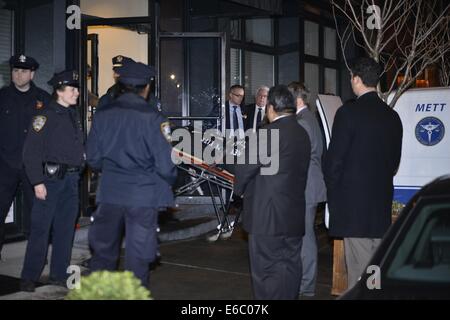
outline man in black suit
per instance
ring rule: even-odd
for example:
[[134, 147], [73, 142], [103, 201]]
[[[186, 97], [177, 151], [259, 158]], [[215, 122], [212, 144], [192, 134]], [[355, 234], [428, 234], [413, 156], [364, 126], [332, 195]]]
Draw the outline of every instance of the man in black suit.
[[225, 105], [225, 129], [230, 129], [234, 131], [239, 129], [240, 130], [245, 131], [245, 127], [244, 124], [246, 116], [243, 112], [243, 108], [242, 103], [245, 96], [245, 92], [244, 88], [240, 85], [232, 85], [229, 90], [229, 99]]
[[243, 227], [249, 234], [249, 251], [254, 299], [294, 299], [298, 297], [301, 275], [301, 255], [302, 237], [305, 231], [305, 189], [310, 156], [310, 142], [306, 131], [297, 122], [295, 115], [296, 108], [294, 98], [285, 85], [279, 85], [271, 89], [268, 96], [267, 117], [270, 123], [259, 130], [257, 135], [261, 138], [258, 142], [259, 153], [264, 152], [266, 142], [271, 159], [271, 166], [277, 161], [277, 172], [267, 172], [268, 164], [263, 165], [263, 155], [258, 153], [257, 148], [248, 147], [249, 159], [259, 159], [255, 165], [250, 163], [236, 166], [235, 184], [234, 189], [236, 196], [243, 196], [244, 207], [243, 212]]
[[246, 120], [244, 124], [246, 130], [251, 129], [255, 132], [261, 125], [262, 120], [263, 120], [265, 115], [265, 111], [269, 89], [267, 86], [262, 86], [257, 89], [255, 96], [255, 103], [251, 104], [245, 106], [244, 111], [246, 115]]
[[[237, 161], [238, 152], [243, 149], [240, 146], [245, 137], [245, 124], [246, 116], [243, 110], [243, 102], [245, 95], [244, 87], [240, 85], [234, 85], [230, 87], [228, 94], [229, 99], [225, 104], [225, 128], [224, 135], [228, 140], [224, 155], [225, 169], [234, 174], [235, 165]], [[226, 196], [227, 201], [231, 195], [231, 191]]]
[[330, 236], [344, 237], [344, 248], [348, 274], [348, 287], [353, 286], [365, 269], [372, 255], [383, 236], [391, 224], [391, 210], [393, 195], [393, 178], [400, 163], [402, 140], [402, 124], [398, 114], [379, 98], [376, 89], [381, 72], [381, 67], [374, 60], [367, 58], [359, 58], [351, 66], [351, 83], [353, 91], [357, 97], [356, 101], [344, 104], [336, 113], [332, 130], [332, 136], [325, 162], [324, 171], [328, 194], [328, 200], [330, 211]]

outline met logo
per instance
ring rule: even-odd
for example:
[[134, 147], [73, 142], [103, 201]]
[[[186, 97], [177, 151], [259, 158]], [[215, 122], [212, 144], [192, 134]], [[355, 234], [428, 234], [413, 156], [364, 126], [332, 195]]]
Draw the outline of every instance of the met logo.
[[415, 111], [416, 112], [437, 112], [435, 111], [443, 112], [445, 108], [448, 105], [445, 103], [430, 103], [426, 104], [425, 103], [421, 104], [417, 104]]

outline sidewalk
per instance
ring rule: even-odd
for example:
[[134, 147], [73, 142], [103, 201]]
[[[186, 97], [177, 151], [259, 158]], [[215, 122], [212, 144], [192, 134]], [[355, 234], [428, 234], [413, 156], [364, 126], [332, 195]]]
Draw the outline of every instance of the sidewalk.
[[[246, 235], [239, 227], [235, 230], [231, 238], [210, 243], [206, 239], [206, 233], [214, 229], [217, 224], [214, 214], [195, 214], [191, 212], [188, 220], [181, 215], [175, 216], [180, 220], [169, 220], [161, 224], [160, 242], [161, 264], [151, 271], [150, 289], [155, 300], [239, 300], [252, 299]], [[54, 286], [46, 285], [39, 286], [34, 293], [19, 292], [19, 280], [27, 241], [5, 244], [2, 255], [4, 260], [0, 262], [0, 300], [55, 300], [64, 299], [68, 289]], [[316, 299], [334, 299], [331, 295], [332, 261], [332, 250], [324, 229], [320, 227], [318, 231], [319, 253], [319, 264]], [[90, 256], [87, 239], [88, 224], [76, 231], [72, 259], [72, 264], [80, 265]], [[48, 267], [47, 265], [40, 280], [45, 285], [48, 277]], [[123, 258], [120, 264], [122, 268]]]

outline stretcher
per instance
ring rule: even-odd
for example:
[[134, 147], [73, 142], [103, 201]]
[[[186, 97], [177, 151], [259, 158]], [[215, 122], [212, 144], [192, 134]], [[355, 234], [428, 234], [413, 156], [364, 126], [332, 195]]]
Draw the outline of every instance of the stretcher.
[[[192, 179], [190, 182], [180, 187], [175, 190], [175, 196], [179, 196], [185, 193], [193, 191], [200, 187], [201, 185], [206, 184], [208, 188], [218, 223], [216, 233], [207, 239], [214, 242], [220, 238], [227, 238], [231, 236], [234, 229], [238, 222], [241, 210], [238, 210], [232, 222], [229, 216], [231, 210], [232, 204], [231, 200], [233, 195], [234, 175], [227, 171], [214, 165], [209, 165], [200, 159], [178, 149], [173, 147], [173, 155], [182, 162], [176, 166], [181, 170], [187, 173]], [[226, 195], [224, 200], [223, 193]], [[218, 195], [219, 201], [216, 200]], [[224, 189], [226, 192], [222, 192]]]

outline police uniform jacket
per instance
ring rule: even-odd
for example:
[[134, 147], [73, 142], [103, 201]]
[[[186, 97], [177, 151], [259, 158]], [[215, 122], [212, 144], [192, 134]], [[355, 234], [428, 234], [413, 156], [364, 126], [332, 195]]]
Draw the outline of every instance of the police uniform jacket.
[[43, 167], [44, 163], [49, 162], [67, 165], [73, 167], [81, 167], [84, 163], [84, 157], [83, 134], [80, 121], [78, 119], [75, 107], [65, 107], [52, 100], [47, 108], [43, 109], [40, 113], [33, 118], [25, 143], [23, 153], [24, 165], [31, 184], [35, 185], [43, 182], [45, 180]]
[[97, 109], [104, 107], [104, 106], [112, 103], [115, 97], [118, 93], [118, 84], [115, 84], [109, 88], [108, 89], [106, 93], [100, 98], [97, 105]]
[[400, 162], [402, 141], [402, 124], [398, 114], [379, 98], [376, 92], [369, 92], [359, 97], [356, 101], [345, 104], [337, 110], [332, 129], [332, 137], [326, 157], [324, 167], [324, 173], [328, 196], [328, 201], [330, 212], [330, 235], [338, 237], [381, 238], [387, 230], [391, 224], [391, 211], [393, 195], [393, 178]]
[[[114, 84], [114, 85], [110, 87], [107, 91], [99, 100], [97, 104], [97, 109], [101, 108], [112, 103], [117, 95], [119, 94], [118, 84]], [[157, 110], [161, 112], [161, 104], [159, 100], [155, 96], [151, 94], [148, 100], [148, 104], [152, 107], [156, 108]]]
[[136, 94], [126, 93], [119, 97], [111, 104], [97, 111], [87, 142], [87, 161], [91, 167], [102, 172], [96, 199], [97, 203], [106, 203], [134, 207], [162, 207], [173, 206], [174, 200], [171, 185], [175, 182], [177, 174], [176, 168], [171, 159], [171, 153], [172, 147], [162, 132], [169, 129], [167, 121], [155, 108], [151, 108], [146, 100]]
[[26, 92], [20, 92], [15, 86], [12, 82], [11, 85], [0, 89], [0, 159], [7, 163], [12, 168], [22, 168], [22, 152], [25, 139], [33, 116], [40, 112], [49, 104], [50, 96], [47, 92], [37, 87], [32, 82], [30, 89]]

